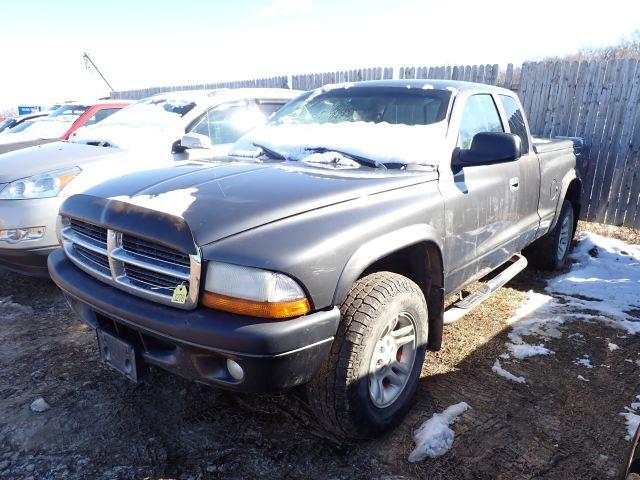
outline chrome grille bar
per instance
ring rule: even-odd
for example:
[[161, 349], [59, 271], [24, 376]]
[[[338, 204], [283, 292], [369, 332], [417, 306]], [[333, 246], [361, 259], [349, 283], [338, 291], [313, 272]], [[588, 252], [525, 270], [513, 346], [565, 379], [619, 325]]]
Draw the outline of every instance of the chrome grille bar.
[[[131, 245], [141, 245], [141, 249], [127, 249], [123, 244], [123, 233], [73, 219], [63, 218], [60, 232], [64, 249], [69, 259], [82, 270], [96, 278], [115, 287], [146, 299], [178, 308], [191, 309], [197, 305], [201, 270], [201, 260], [199, 251], [194, 255], [188, 255], [151, 242], [127, 235], [127, 241]], [[186, 285], [188, 293], [186, 302], [182, 304], [172, 303], [173, 289], [182, 284]], [[172, 253], [175, 253], [175, 261], [173, 261]]]

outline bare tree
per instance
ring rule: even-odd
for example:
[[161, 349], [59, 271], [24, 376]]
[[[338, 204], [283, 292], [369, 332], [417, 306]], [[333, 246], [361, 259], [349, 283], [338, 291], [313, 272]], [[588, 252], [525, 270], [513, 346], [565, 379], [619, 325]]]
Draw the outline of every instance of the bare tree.
[[562, 57], [548, 57], [543, 60], [581, 61], [600, 60], [613, 60], [636, 59], [640, 59], [640, 29], [639, 29], [626, 36], [621, 37], [618, 43], [613, 45], [595, 47], [591, 46], [582, 47], [576, 53], [567, 55]]

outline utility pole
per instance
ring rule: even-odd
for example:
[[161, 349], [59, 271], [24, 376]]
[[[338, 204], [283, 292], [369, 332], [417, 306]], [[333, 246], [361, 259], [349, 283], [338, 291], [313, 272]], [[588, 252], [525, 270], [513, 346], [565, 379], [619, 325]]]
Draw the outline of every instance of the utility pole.
[[83, 58], [85, 62], [85, 66], [88, 70], [90, 68], [89, 65], [91, 65], [100, 76], [105, 83], [106, 83], [109, 88], [110, 92], [114, 92], [114, 89], [101, 72], [86, 52], [84, 53], [83, 54]]

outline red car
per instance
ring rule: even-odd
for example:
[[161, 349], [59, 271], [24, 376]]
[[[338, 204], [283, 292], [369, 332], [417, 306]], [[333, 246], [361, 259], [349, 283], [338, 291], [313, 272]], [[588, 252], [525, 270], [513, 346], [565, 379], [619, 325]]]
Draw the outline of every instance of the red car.
[[95, 102], [86, 103], [80, 102], [71, 102], [63, 104], [43, 119], [39, 119], [32, 121], [27, 121], [3, 133], [0, 137], [0, 154], [19, 149], [68, 139], [71, 135], [81, 127], [92, 125], [99, 122], [132, 102], [125, 100], [103, 100]]
[[88, 107], [73, 123], [69, 129], [59, 138], [62, 140], [67, 140], [75, 131], [81, 127], [92, 125], [106, 118], [120, 109], [134, 102], [125, 100], [112, 101], [110, 100], [105, 100]]

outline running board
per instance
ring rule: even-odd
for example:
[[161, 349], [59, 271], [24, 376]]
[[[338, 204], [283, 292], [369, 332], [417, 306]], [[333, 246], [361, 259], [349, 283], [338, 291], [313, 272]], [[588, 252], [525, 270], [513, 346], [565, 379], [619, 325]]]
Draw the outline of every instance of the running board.
[[457, 302], [444, 312], [444, 324], [450, 324], [458, 320], [475, 308], [488, 298], [519, 273], [526, 268], [528, 263], [526, 258], [519, 253], [508, 259], [512, 264], [496, 276], [471, 293], [465, 298]]

